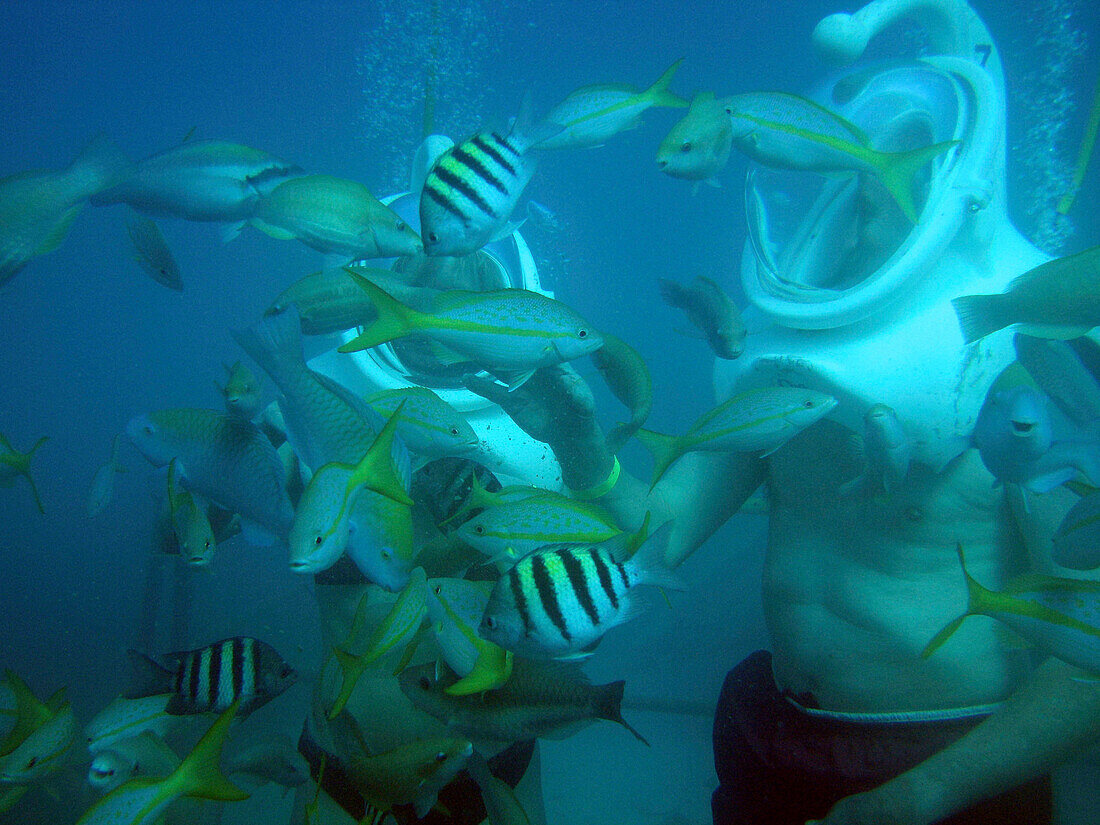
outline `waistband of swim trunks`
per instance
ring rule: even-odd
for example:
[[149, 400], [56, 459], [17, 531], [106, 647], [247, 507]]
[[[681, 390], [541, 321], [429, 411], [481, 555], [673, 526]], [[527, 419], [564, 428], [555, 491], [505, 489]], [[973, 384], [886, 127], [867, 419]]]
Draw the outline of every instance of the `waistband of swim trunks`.
[[789, 695], [784, 695], [785, 699], [801, 713], [814, 718], [860, 724], [899, 724], [929, 722], [962, 721], [969, 719], [988, 716], [1001, 707], [1002, 703], [994, 703], [954, 708], [862, 713], [856, 712], [833, 711], [806, 707]]

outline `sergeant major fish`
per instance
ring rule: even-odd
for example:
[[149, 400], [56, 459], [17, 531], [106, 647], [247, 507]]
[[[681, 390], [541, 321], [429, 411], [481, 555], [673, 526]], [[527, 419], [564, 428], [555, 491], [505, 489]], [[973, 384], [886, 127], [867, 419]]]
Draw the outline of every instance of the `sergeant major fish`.
[[533, 125], [529, 98], [525, 98], [513, 129], [506, 136], [494, 131], [482, 132], [446, 151], [435, 163], [427, 175], [420, 193], [419, 213], [424, 250], [428, 256], [463, 256], [474, 252], [490, 241], [511, 233], [516, 228], [507, 222], [534, 172], [537, 160], [528, 150], [534, 145], [560, 130], [560, 126], [547, 122], [537, 126]]
[[566, 545], [546, 547], [524, 557], [497, 581], [478, 629], [482, 637], [518, 654], [535, 658], [576, 658], [589, 652], [607, 630], [634, 617], [638, 611], [634, 598], [638, 585], [662, 586], [676, 590], [684, 589], [665, 564], [664, 555], [671, 527], [671, 521], [657, 529], [628, 561], [621, 560], [629, 538], [624, 535], [598, 545]]
[[189, 715], [210, 711], [221, 712], [238, 703], [242, 719], [280, 694], [297, 681], [297, 673], [278, 653], [273, 647], [262, 641], [248, 637], [233, 637], [196, 649], [165, 654], [163, 664], [133, 650], [128, 651], [138, 679], [134, 689], [126, 696], [133, 699], [168, 693], [172, 694], [164, 710], [171, 715]]

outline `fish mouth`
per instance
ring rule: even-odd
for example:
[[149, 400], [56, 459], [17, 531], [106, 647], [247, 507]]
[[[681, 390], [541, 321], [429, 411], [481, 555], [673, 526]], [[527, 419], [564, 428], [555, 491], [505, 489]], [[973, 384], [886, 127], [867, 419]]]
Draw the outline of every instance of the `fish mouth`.
[[312, 566], [308, 560], [291, 560], [290, 567], [293, 572], [300, 573], [308, 573], [312, 572]]
[[1025, 436], [1031, 433], [1031, 432], [1036, 426], [1034, 422], [1011, 420], [1014, 435]]
[[188, 559], [188, 563], [192, 566], [202, 566], [207, 563], [207, 559], [201, 556], [192, 556]]

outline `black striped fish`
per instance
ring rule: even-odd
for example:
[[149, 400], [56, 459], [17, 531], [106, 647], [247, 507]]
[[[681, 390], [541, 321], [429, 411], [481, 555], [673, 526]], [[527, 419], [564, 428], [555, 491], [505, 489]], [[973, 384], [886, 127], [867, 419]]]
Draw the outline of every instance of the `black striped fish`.
[[678, 590], [683, 588], [667, 567], [664, 558], [671, 526], [669, 522], [657, 529], [628, 561], [619, 561], [631, 541], [626, 534], [597, 545], [554, 545], [537, 550], [523, 558], [497, 582], [491, 594], [479, 628], [482, 637], [518, 654], [534, 658], [577, 658], [587, 655], [607, 630], [632, 618], [640, 609], [632, 599], [634, 589], [640, 585], [656, 585]]
[[297, 672], [286, 663], [273, 647], [262, 641], [247, 637], [232, 637], [198, 649], [165, 654], [161, 663], [132, 649], [128, 652], [140, 681], [126, 697], [133, 699], [168, 693], [172, 694], [165, 711], [173, 716], [225, 711], [235, 700], [241, 699], [239, 714], [244, 717], [283, 692], [297, 680]]
[[490, 241], [511, 233], [516, 227], [509, 223], [509, 218], [535, 169], [536, 159], [527, 149], [561, 130], [561, 125], [548, 122], [532, 126], [529, 100], [525, 99], [511, 131], [483, 131], [446, 151], [429, 171], [420, 194], [419, 210], [422, 242], [428, 256], [461, 256], [473, 253]]

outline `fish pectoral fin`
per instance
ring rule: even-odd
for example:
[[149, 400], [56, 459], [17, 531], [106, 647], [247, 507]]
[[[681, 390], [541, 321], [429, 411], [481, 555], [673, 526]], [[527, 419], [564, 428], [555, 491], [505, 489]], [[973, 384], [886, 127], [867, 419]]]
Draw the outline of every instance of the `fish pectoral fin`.
[[84, 206], [82, 202], [67, 209], [58, 222], [35, 251], [35, 255], [41, 255], [52, 251], [58, 247], [67, 236], [75, 219]]
[[500, 241], [510, 236], [521, 228], [526, 221], [526, 216], [518, 220], [508, 222], [490, 238], [490, 242]]
[[228, 243], [234, 240], [240, 235], [247, 222], [243, 220], [241, 221], [224, 224], [221, 229], [221, 239], [223, 243]]
[[292, 232], [284, 228], [272, 225], [257, 217], [253, 217], [251, 220], [252, 225], [260, 231], [276, 239], [283, 240], [294, 240], [297, 236]]
[[519, 388], [531, 378], [536, 370], [532, 368], [531, 370], [523, 372], [512, 377], [508, 384], [507, 392], [512, 392]]

